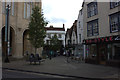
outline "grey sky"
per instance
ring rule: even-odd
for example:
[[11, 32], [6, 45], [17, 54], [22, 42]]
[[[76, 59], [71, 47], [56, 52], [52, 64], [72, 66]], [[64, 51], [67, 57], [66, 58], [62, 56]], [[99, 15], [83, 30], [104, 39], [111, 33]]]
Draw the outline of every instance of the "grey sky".
[[78, 16], [79, 11], [81, 8], [83, 0], [42, 0], [42, 7], [44, 14], [45, 18], [49, 21], [49, 23], [47, 27], [50, 27], [48, 26], [52, 25], [56, 27], [62, 27], [64, 22], [65, 26], [65, 29], [70, 28], [72, 25], [74, 21], [75, 20], [79, 17]]

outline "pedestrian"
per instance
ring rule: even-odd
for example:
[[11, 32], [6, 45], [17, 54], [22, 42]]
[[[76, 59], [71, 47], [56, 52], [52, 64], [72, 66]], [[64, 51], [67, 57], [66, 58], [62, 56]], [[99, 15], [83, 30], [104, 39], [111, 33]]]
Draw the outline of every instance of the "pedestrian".
[[27, 50], [26, 52], [26, 56], [25, 54], [26, 58], [26, 61], [30, 60], [29, 59], [29, 55]]
[[70, 51], [67, 51], [67, 57], [70, 57]]
[[49, 51], [49, 58], [51, 61], [52, 57], [52, 51]]

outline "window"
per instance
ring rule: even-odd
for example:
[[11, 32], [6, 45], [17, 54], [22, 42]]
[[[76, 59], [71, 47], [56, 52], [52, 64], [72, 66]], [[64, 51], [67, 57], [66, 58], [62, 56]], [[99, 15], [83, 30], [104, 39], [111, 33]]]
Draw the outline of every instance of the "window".
[[33, 13], [33, 9], [32, 11], [33, 7], [33, 2], [31, 2], [31, 14]]
[[24, 18], [26, 18], [26, 3], [24, 3]]
[[47, 45], [49, 45], [49, 40], [47, 40]]
[[81, 34], [79, 34], [79, 40], [81, 44]]
[[33, 12], [32, 10], [33, 6], [33, 2], [25, 2], [24, 5], [24, 18], [25, 18], [29, 19], [31, 15]]
[[94, 36], [99, 34], [98, 27], [98, 19], [91, 21], [87, 23], [88, 27], [87, 25], [87, 36]]
[[5, 3], [5, 2], [2, 2], [2, 13], [5, 13], [5, 8], [6, 10]]
[[71, 43], [71, 40], [68, 40], [68, 45], [72, 44]]
[[120, 5], [120, 0], [111, 0], [110, 5], [110, 7], [111, 9], [116, 7]]
[[11, 14], [14, 15], [14, 2], [12, 2], [12, 7], [11, 5], [12, 10]]
[[48, 34], [48, 38], [51, 38], [51, 34]]
[[81, 27], [80, 22], [79, 20], [79, 29]]
[[75, 44], [75, 40], [73, 40], [73, 44]]
[[93, 35], [98, 35], [98, 22], [94, 22], [96, 23], [93, 23]]
[[88, 30], [87, 31], [88, 36], [92, 36], [92, 25], [89, 24], [88, 26]]
[[120, 30], [120, 12], [110, 15], [110, 32], [116, 32]]
[[97, 3], [98, 2], [92, 2], [88, 4], [87, 7], [87, 13], [88, 17], [90, 17], [98, 14]]
[[58, 38], [61, 38], [61, 34], [58, 34]]
[[30, 18], [30, 13], [31, 15], [30, 10], [30, 3], [27, 3], [27, 18]]

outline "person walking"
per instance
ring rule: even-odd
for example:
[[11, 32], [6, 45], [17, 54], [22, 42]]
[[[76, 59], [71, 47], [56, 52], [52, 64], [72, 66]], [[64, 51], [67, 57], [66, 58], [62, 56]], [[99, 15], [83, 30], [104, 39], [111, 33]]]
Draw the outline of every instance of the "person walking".
[[49, 54], [49, 58], [51, 61], [52, 57], [52, 51], [50, 51]]

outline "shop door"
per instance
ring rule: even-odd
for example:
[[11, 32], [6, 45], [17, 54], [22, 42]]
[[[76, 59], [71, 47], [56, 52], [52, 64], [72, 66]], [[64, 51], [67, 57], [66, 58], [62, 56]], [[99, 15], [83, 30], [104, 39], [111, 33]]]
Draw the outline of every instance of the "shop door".
[[107, 54], [106, 49], [106, 45], [102, 44], [104, 45], [100, 45], [99, 50], [99, 56], [100, 62], [99, 60], [100, 64], [106, 64]]
[[115, 49], [115, 54], [114, 59], [119, 60], [120, 60], [120, 47], [118, 46], [116, 46]]

